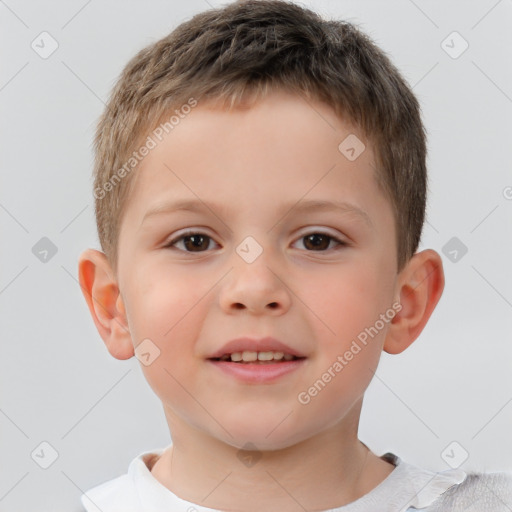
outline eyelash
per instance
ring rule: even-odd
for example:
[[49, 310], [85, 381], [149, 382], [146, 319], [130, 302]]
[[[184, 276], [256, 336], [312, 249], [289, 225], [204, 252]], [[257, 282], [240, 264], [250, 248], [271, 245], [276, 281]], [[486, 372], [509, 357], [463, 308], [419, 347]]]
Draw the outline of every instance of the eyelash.
[[[330, 234], [319, 231], [311, 231], [311, 232], [304, 234], [296, 240], [300, 240], [308, 236], [313, 235], [320, 235], [324, 236], [337, 243], [336, 247], [329, 249], [321, 250], [317, 251], [311, 250], [307, 250], [307, 252], [326, 252], [334, 250], [338, 250], [343, 247], [349, 246], [348, 243]], [[198, 231], [188, 231], [184, 233], [168, 242], [164, 247], [165, 248], [173, 249], [173, 246], [178, 242], [182, 240], [191, 236], [198, 235], [205, 237], [208, 239], [213, 241], [213, 238], [206, 234]], [[207, 250], [203, 251], [192, 251], [177, 249], [183, 252], [189, 253], [191, 254], [204, 252], [208, 252]]]

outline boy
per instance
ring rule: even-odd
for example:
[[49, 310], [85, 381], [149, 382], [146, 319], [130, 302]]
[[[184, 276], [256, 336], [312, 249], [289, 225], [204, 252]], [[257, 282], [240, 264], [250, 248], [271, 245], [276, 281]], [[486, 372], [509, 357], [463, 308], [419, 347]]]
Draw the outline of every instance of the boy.
[[512, 506], [512, 479], [509, 474], [469, 475], [457, 468], [436, 474], [406, 463], [390, 452], [378, 457], [356, 438], [363, 397], [378, 365], [381, 352], [401, 353], [419, 336], [443, 292], [444, 280], [441, 257], [431, 249], [417, 253], [426, 206], [426, 142], [417, 99], [383, 52], [350, 23], [323, 20], [311, 11], [284, 1], [261, 0], [235, 3], [197, 15], [131, 59], [115, 88], [97, 129], [95, 176], [96, 215], [102, 252], [90, 249], [80, 255], [79, 278], [93, 320], [110, 353], [119, 360], [137, 356], [148, 382], [162, 402], [173, 441], [166, 449], [143, 453], [132, 462], [127, 474], [93, 488], [81, 497], [87, 511], [301, 511], [510, 510]]

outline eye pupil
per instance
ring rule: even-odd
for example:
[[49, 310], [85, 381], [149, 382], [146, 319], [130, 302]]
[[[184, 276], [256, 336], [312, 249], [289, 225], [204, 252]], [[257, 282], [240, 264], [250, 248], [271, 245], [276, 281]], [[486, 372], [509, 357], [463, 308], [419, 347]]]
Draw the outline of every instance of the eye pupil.
[[330, 237], [327, 235], [320, 234], [316, 233], [317, 234], [312, 234], [305, 237], [308, 243], [311, 243], [314, 248], [327, 248], [329, 245], [329, 241]]
[[[206, 237], [202, 235], [190, 235], [185, 237], [184, 238], [184, 243], [187, 248], [188, 249], [193, 248], [204, 249], [208, 247], [208, 237]], [[188, 244], [187, 245], [187, 241], [192, 241], [192, 245]], [[206, 240], [206, 246], [204, 243]]]

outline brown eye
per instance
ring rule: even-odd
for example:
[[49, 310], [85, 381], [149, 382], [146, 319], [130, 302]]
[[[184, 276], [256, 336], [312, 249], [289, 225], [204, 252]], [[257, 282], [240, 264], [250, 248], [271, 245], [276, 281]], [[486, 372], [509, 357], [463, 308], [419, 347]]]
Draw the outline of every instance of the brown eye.
[[327, 249], [330, 243], [330, 239], [327, 235], [319, 234], [311, 234], [313, 235], [308, 235], [304, 237], [305, 241], [305, 246], [314, 250], [322, 250]]
[[[174, 239], [165, 246], [170, 248], [176, 246], [180, 250], [186, 252], [203, 252], [208, 249], [212, 240], [210, 236], [200, 233], [188, 233]], [[183, 249], [178, 247], [178, 243], [182, 243]]]
[[304, 247], [309, 250], [323, 252], [331, 248], [331, 242], [335, 242], [337, 246], [346, 246], [346, 243], [333, 236], [323, 233], [311, 233], [300, 238], [303, 242]]
[[183, 238], [184, 242], [184, 246], [191, 251], [200, 251], [208, 248], [209, 244], [209, 237], [203, 235], [197, 234], [199, 235], [193, 235], [187, 236]]

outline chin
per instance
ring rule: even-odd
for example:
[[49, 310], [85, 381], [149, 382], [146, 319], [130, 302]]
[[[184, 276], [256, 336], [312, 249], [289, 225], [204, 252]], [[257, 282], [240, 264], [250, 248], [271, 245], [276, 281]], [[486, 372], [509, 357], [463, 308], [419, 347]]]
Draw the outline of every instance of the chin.
[[221, 436], [216, 436], [222, 441], [240, 450], [248, 450], [271, 451], [285, 449], [298, 443], [310, 437], [310, 434], [302, 429], [299, 431], [295, 429], [285, 420], [283, 423], [283, 416], [277, 420], [273, 419], [267, 421], [257, 418], [250, 422], [245, 421], [234, 424], [223, 423], [226, 429], [233, 437], [229, 436], [224, 430], [217, 432]]

